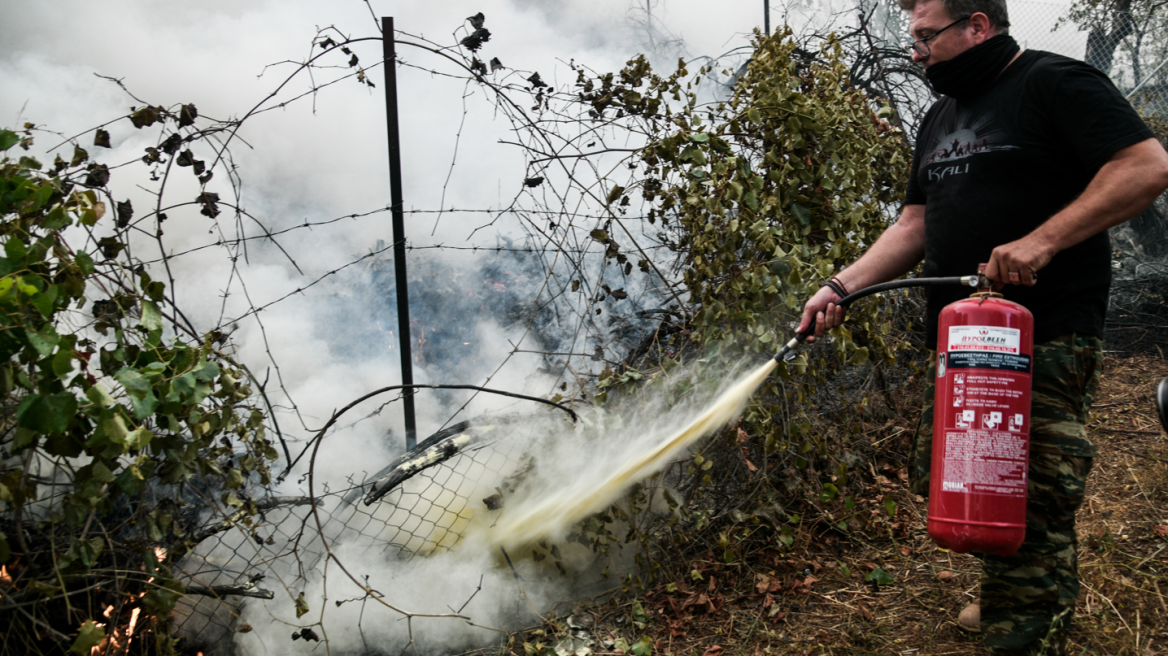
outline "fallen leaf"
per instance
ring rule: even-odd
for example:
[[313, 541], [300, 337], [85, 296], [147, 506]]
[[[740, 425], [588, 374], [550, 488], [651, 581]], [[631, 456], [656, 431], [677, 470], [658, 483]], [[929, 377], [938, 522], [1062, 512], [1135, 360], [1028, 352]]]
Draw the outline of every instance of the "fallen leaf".
[[719, 656], [723, 652], [723, 648], [719, 645], [713, 645], [704, 652], [702, 656]]
[[1168, 525], [1155, 526], [1155, 530], [1157, 534], [1163, 537], [1168, 537]]
[[770, 577], [763, 576], [759, 582], [756, 586], [757, 591], [759, 594], [763, 594], [767, 592], [771, 581]]
[[758, 467], [752, 463], [749, 459], [749, 454], [747, 449], [745, 446], [741, 446], [740, 448], [743, 459], [748, 471], [752, 473], [758, 471]]

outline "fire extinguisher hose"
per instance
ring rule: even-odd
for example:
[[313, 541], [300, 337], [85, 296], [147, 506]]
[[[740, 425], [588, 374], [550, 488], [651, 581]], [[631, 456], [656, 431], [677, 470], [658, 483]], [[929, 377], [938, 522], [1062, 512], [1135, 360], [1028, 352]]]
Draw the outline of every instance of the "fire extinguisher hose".
[[[861, 289], [842, 298], [835, 305], [846, 308], [854, 301], [876, 293], [895, 289], [913, 287], [928, 287], [957, 285], [977, 288], [985, 283], [984, 275], [979, 274], [966, 276], [903, 279], [877, 284]], [[776, 361], [780, 362], [793, 357], [798, 345], [803, 342], [814, 333], [817, 320], [813, 317], [809, 326], [785, 344], [774, 357]]]

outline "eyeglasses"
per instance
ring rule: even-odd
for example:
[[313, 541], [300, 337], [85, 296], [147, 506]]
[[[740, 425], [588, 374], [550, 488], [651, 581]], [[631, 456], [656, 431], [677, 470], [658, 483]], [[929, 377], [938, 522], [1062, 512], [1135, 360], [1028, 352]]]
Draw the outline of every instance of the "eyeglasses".
[[972, 16], [965, 16], [924, 38], [914, 41], [909, 48], [925, 59], [930, 56], [931, 50], [928, 42], [935, 38], [950, 28], [964, 21], [968, 20]]

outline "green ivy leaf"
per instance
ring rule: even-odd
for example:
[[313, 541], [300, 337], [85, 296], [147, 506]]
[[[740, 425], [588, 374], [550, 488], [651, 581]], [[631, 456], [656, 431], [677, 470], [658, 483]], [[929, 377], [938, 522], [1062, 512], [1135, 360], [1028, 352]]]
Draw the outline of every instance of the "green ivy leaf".
[[92, 275], [94, 268], [94, 262], [91, 256], [83, 251], [77, 251], [74, 257], [74, 259], [82, 275], [86, 277]]
[[115, 479], [114, 475], [106, 464], [100, 460], [95, 460], [92, 464], [91, 476], [93, 480], [103, 483], [113, 482]]
[[52, 372], [59, 378], [63, 379], [71, 373], [73, 368], [74, 355], [72, 349], [61, 349], [52, 357]]
[[91, 619], [84, 622], [79, 629], [78, 636], [69, 651], [86, 656], [106, 638], [105, 630]]
[[41, 223], [44, 228], [48, 230], [59, 230], [69, 226], [72, 222], [62, 206], [57, 205], [48, 212]]
[[208, 383], [213, 381], [220, 375], [220, 371], [218, 365], [212, 362], [208, 362], [204, 361], [192, 369], [190, 373], [199, 381]]
[[101, 430], [96, 432], [93, 439], [91, 439], [89, 445], [96, 446], [100, 444], [115, 444], [119, 446], [124, 446], [129, 432], [121, 415], [114, 413], [108, 413], [102, 419], [99, 425]]
[[[168, 614], [173, 608], [178, 599], [185, 594], [186, 590], [182, 583], [172, 578], [166, 578], [156, 577], [155, 582], [156, 587], [150, 590], [143, 598], [144, 605], [156, 612], [162, 614]], [[159, 573], [163, 572], [164, 568], [159, 568]]]
[[188, 372], [177, 377], [171, 380], [170, 390], [166, 398], [167, 402], [196, 403], [198, 402], [193, 400], [198, 383], [193, 374]]
[[15, 132], [5, 129], [0, 129], [0, 151], [6, 151], [20, 142], [20, 137]]
[[70, 420], [76, 412], [78, 406], [77, 399], [70, 393], [64, 392], [59, 394], [47, 395], [29, 395], [23, 399], [17, 411], [18, 425], [41, 434], [59, 433], [67, 430]]
[[[223, 486], [227, 488], [232, 489], [240, 489], [243, 485], [243, 478], [241, 472], [237, 469], [231, 468], [226, 470]], [[237, 499], [234, 504], [229, 501], [227, 505], [239, 505]]]
[[809, 226], [812, 219], [812, 215], [810, 211], [802, 205], [798, 203], [793, 203], [788, 207], [791, 213], [802, 226]]
[[140, 372], [130, 367], [126, 367], [118, 371], [114, 376], [117, 381], [122, 384], [130, 395], [134, 417], [138, 419], [143, 419], [151, 415], [156, 409], [159, 402], [153, 391], [150, 381]]
[[895, 517], [897, 510], [897, 502], [890, 497], [886, 497], [884, 501], [884, 506], [888, 517], [893, 518]]
[[652, 641], [648, 636], [644, 636], [637, 642], [630, 646], [630, 652], [635, 656], [650, 656], [653, 652]]
[[865, 577], [865, 582], [870, 582], [874, 581], [878, 584], [883, 586], [895, 584], [894, 578], [887, 572], [883, 568], [877, 567]]
[[11, 261], [14, 265], [22, 264], [27, 257], [28, 252], [23, 242], [19, 238], [10, 238], [4, 243], [4, 248], [7, 259]]
[[141, 305], [141, 318], [140, 325], [148, 331], [160, 330], [162, 326], [162, 317], [159, 308], [154, 302], [148, 301], [143, 301]]
[[86, 391], [87, 398], [99, 408], [104, 408], [113, 406], [117, 403], [103, 384], [99, 383], [89, 387]]
[[116, 479], [115, 484], [122, 492], [128, 495], [133, 495], [139, 493], [145, 482], [145, 478], [137, 465], [131, 465], [122, 470], [118, 475]]
[[58, 338], [51, 326], [46, 325], [42, 328], [49, 334], [43, 334], [37, 331], [29, 329], [25, 329], [25, 334], [29, 343], [40, 357], [47, 357], [52, 353], [58, 341]]
[[143, 428], [138, 428], [128, 434], [125, 439], [127, 449], [136, 449], [140, 450], [145, 448], [149, 444], [153, 437], [153, 433], [149, 429]]

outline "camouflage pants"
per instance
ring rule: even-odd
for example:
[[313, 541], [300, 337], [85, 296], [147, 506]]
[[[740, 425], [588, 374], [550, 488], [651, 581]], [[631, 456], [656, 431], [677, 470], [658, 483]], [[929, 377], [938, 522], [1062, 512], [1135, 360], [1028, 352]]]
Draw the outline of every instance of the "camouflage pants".
[[[1086, 422], [1102, 367], [1102, 344], [1099, 338], [1071, 335], [1035, 345], [1034, 354], [1026, 537], [1017, 554], [1007, 557], [979, 554], [983, 565], [981, 580], [981, 623], [987, 649], [996, 654], [1063, 654], [1079, 590], [1075, 514], [1084, 500], [1086, 480], [1097, 452], [1086, 436]], [[935, 356], [932, 352], [924, 409], [910, 456], [910, 479], [914, 493], [927, 496], [931, 466]]]

